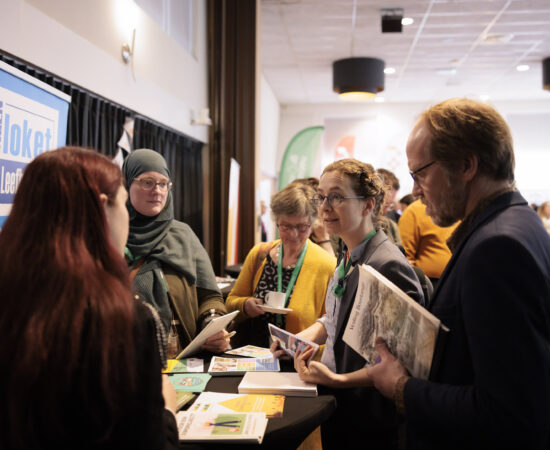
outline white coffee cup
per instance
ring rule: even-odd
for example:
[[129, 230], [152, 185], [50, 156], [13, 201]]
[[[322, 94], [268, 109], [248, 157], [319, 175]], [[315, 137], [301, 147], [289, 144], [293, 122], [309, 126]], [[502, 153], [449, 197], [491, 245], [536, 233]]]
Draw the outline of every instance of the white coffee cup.
[[270, 291], [266, 293], [265, 299], [265, 303], [269, 306], [276, 308], [284, 308], [286, 296], [286, 294], [281, 292]]

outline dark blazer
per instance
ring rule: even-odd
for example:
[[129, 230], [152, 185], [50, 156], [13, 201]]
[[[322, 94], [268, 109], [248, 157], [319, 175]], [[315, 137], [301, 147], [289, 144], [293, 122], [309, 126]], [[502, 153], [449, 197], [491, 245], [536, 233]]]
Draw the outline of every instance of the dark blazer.
[[[337, 448], [341, 449], [364, 448], [367, 441], [369, 450], [397, 448], [399, 419], [392, 401], [385, 398], [373, 387], [365, 388], [339, 389], [331, 392], [337, 397], [337, 409], [330, 420], [322, 425], [323, 449]], [[346, 279], [346, 287], [342, 299], [336, 326], [334, 349], [337, 373], [346, 373], [355, 371], [365, 367], [366, 360], [345, 343], [342, 339], [356, 294], [359, 278], [359, 270], [356, 265], [368, 264], [390, 280], [411, 297], [422, 305], [424, 301], [421, 286], [415, 273], [401, 251], [391, 242], [383, 231], [378, 231], [365, 245], [354, 250], [351, 255], [355, 268]], [[359, 435], [366, 436], [366, 440], [358, 439]]]
[[431, 381], [411, 379], [406, 383], [404, 392], [407, 417], [408, 449], [550, 449], [550, 239], [539, 218], [517, 191], [500, 195], [475, 218], [454, 253], [437, 286], [430, 309], [451, 330], [446, 341], [440, 366], [433, 372]]

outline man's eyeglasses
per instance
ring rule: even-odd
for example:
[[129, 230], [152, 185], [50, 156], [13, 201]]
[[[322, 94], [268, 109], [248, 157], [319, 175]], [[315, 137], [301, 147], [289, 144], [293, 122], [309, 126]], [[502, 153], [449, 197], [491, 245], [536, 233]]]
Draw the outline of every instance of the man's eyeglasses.
[[337, 193], [332, 193], [327, 196], [324, 196], [320, 194], [316, 194], [312, 197], [312, 201], [314, 202], [317, 207], [320, 207], [326, 199], [329, 206], [333, 207], [338, 206], [346, 199], [364, 199], [364, 196], [343, 196]]
[[304, 224], [292, 225], [284, 223], [280, 223], [282, 224], [277, 224], [278, 229], [281, 231], [286, 232], [290, 232], [296, 229], [299, 233], [303, 233], [309, 230], [311, 226], [311, 224]]
[[432, 160], [432, 161], [421, 167], [413, 171], [410, 171], [409, 173], [413, 180], [417, 185], [421, 185], [420, 184], [421, 179], [418, 176], [419, 173], [431, 166], [437, 162], [436, 160]]
[[161, 181], [159, 182], [151, 178], [144, 178], [140, 179], [134, 179], [134, 180], [142, 190], [149, 191], [154, 190], [157, 185], [161, 192], [167, 192], [173, 187], [173, 183], [170, 181]]

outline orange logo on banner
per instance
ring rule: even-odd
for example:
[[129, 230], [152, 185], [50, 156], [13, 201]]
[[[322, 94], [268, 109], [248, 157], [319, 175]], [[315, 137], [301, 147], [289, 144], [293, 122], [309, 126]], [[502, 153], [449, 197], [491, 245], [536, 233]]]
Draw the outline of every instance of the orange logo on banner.
[[354, 149], [356, 137], [354, 136], [346, 136], [341, 139], [335, 149], [334, 159], [337, 160], [347, 158], [353, 158], [354, 153]]

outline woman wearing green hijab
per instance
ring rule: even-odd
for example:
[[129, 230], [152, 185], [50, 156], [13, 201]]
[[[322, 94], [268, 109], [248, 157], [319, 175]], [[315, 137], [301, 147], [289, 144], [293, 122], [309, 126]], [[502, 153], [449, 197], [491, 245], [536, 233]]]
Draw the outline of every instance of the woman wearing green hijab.
[[[131, 152], [124, 162], [123, 171], [129, 196], [127, 204], [130, 217], [130, 228], [126, 251], [126, 255], [130, 265], [134, 290], [157, 309], [168, 335], [167, 352], [168, 357], [175, 357], [213, 317], [225, 314], [226, 310], [208, 255], [197, 237], [187, 224], [174, 220], [170, 172], [164, 159], [159, 153], [148, 149], [140, 149]], [[223, 352], [228, 346], [227, 332], [222, 331], [211, 338], [203, 345], [203, 349], [215, 352]]]

